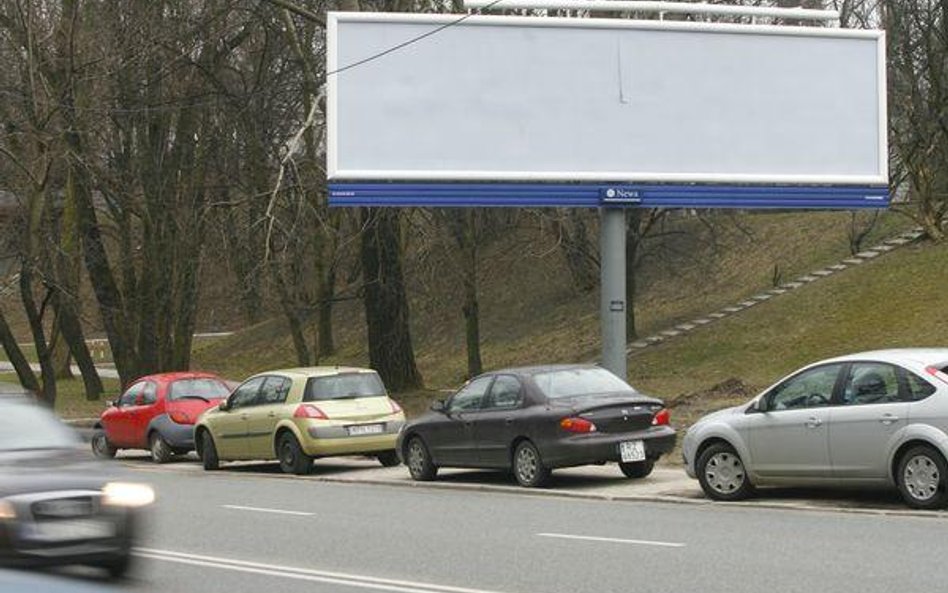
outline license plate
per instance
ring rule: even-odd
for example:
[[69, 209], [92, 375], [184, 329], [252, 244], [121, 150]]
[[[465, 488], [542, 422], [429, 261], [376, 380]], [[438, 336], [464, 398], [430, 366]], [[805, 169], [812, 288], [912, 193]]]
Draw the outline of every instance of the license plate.
[[620, 450], [620, 457], [622, 462], [633, 462], [644, 461], [646, 458], [644, 444], [640, 439], [635, 441], [631, 441], [621, 442], [619, 446]]
[[29, 532], [30, 539], [45, 541], [55, 541], [88, 540], [109, 538], [115, 536], [115, 526], [112, 522], [91, 520], [62, 520], [58, 521], [46, 521], [33, 524], [32, 528]]
[[361, 436], [366, 435], [381, 434], [384, 432], [384, 428], [382, 424], [369, 424], [367, 425], [355, 425], [347, 427], [349, 437], [350, 436]]

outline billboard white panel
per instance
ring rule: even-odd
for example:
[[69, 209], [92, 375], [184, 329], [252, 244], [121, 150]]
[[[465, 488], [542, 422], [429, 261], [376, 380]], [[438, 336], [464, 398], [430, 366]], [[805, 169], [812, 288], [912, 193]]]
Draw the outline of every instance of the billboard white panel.
[[[887, 184], [887, 163], [883, 32], [805, 27], [780, 27], [602, 19], [472, 16], [458, 23], [460, 16], [369, 13], [329, 13], [328, 89], [329, 115], [328, 173], [331, 180], [572, 181], [844, 184]], [[348, 67], [450, 23], [445, 29], [366, 63]]]

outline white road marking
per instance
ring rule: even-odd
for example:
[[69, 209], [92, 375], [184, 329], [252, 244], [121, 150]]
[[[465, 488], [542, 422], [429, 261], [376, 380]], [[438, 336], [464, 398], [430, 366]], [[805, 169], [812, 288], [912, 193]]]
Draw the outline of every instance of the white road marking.
[[291, 515], [298, 516], [313, 516], [314, 513], [295, 511], [265, 508], [234, 505], [222, 505], [223, 508], [246, 511], [267, 513]]
[[269, 564], [161, 550], [145, 548], [134, 548], [135, 556], [162, 561], [292, 579], [349, 586], [353, 587], [402, 593], [501, 593], [496, 591], [440, 585], [413, 581], [399, 580]]
[[666, 542], [647, 540], [627, 539], [604, 537], [588, 536], [564, 534], [552, 533], [538, 533], [537, 536], [543, 537], [590, 541], [614, 543], [618, 543], [678, 548], [685, 547], [685, 543]]

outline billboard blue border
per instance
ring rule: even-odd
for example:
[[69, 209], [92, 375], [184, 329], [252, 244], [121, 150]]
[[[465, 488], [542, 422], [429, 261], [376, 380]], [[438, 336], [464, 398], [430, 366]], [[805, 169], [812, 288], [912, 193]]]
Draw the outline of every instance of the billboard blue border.
[[637, 184], [490, 183], [407, 183], [401, 182], [379, 183], [334, 182], [329, 184], [329, 206], [334, 207], [596, 207], [604, 206], [658, 208], [803, 209], [876, 209], [889, 207], [890, 197], [888, 187], [870, 186], [659, 185]]

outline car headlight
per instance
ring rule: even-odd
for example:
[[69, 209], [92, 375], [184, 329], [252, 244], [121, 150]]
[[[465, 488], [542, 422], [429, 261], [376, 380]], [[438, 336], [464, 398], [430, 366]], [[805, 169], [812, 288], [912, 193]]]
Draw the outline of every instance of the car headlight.
[[151, 487], [145, 484], [114, 482], [106, 484], [103, 490], [103, 504], [112, 506], [131, 507], [142, 507], [152, 504], [155, 500], [155, 492]]
[[5, 500], [0, 500], [0, 521], [7, 520], [11, 520], [16, 518], [16, 511], [13, 505], [9, 502]]

